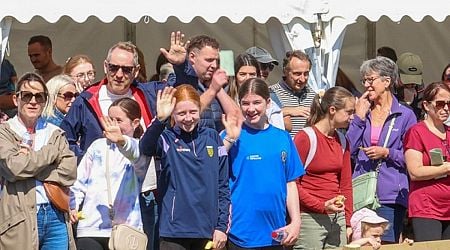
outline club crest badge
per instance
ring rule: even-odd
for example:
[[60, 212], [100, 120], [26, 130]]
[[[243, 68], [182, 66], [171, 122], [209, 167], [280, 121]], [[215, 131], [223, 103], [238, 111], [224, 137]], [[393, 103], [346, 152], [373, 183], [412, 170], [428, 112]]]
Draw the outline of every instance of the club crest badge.
[[214, 155], [214, 150], [213, 146], [206, 146], [207, 152], [209, 157], [213, 157]]

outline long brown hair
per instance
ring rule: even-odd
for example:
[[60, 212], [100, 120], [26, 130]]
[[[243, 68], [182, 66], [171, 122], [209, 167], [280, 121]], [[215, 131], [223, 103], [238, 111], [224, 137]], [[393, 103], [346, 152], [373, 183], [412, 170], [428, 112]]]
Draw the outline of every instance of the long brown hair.
[[315, 96], [311, 107], [310, 116], [307, 121], [307, 125], [311, 126], [315, 124], [321, 120], [324, 119], [330, 107], [333, 106], [338, 110], [345, 108], [345, 104], [348, 98], [354, 98], [350, 91], [340, 86], [336, 86], [326, 90], [322, 98], [318, 93]]
[[[113, 102], [110, 106], [110, 108], [116, 106], [120, 107], [122, 110], [131, 121], [137, 119], [141, 120], [141, 110], [139, 104], [134, 100], [130, 98], [126, 97], [124, 97]], [[133, 137], [136, 138], [140, 138], [144, 131], [141, 125], [140, 125], [134, 130]]]

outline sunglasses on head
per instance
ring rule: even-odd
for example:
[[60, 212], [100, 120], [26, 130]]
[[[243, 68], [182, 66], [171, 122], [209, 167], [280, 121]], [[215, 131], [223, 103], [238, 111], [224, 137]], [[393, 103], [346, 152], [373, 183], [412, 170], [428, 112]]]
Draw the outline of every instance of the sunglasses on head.
[[260, 63], [261, 70], [265, 70], [269, 69], [271, 72], [274, 68], [274, 64], [272, 63]]
[[71, 92], [70, 91], [60, 94], [58, 94], [58, 96], [63, 98], [65, 101], [69, 101], [73, 99], [71, 98], [75, 98], [79, 96], [79, 93], [77, 92]]
[[114, 74], [118, 72], [120, 68], [124, 74], [128, 74], [128, 75], [132, 73], [135, 68], [135, 66], [127, 66], [117, 65], [109, 63], [107, 63], [107, 67], [110, 72]]
[[27, 103], [31, 102], [31, 101], [34, 96], [36, 103], [44, 103], [48, 100], [47, 99], [46, 93], [42, 92], [34, 93], [27, 91], [20, 91], [17, 95], [23, 102]]
[[435, 105], [436, 109], [443, 109], [445, 106], [446, 104], [449, 109], [450, 107], [450, 100], [446, 101], [442, 100], [438, 100], [434, 101], [435, 103]]

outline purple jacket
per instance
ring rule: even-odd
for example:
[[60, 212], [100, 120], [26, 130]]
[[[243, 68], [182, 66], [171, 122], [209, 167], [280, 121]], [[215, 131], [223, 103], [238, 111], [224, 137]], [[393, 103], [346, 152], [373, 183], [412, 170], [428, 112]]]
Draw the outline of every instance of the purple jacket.
[[[407, 130], [417, 122], [416, 117], [411, 109], [399, 103], [397, 99], [393, 97], [391, 111], [384, 124], [380, 136], [378, 146], [383, 146], [391, 121], [395, 117], [396, 117], [393, 129], [387, 144], [387, 148], [389, 148], [389, 155], [387, 159], [383, 160], [378, 177], [377, 192], [380, 203], [385, 204], [399, 204], [407, 207], [409, 187], [406, 165], [404, 160], [403, 143], [404, 136]], [[359, 147], [367, 147], [371, 146], [370, 137], [371, 139], [371, 117], [369, 112], [363, 122], [356, 114], [350, 125], [347, 133], [347, 137], [350, 143], [351, 156], [355, 163], [355, 167], [353, 177], [354, 178], [369, 171], [375, 171], [378, 160], [370, 160], [367, 156]]]

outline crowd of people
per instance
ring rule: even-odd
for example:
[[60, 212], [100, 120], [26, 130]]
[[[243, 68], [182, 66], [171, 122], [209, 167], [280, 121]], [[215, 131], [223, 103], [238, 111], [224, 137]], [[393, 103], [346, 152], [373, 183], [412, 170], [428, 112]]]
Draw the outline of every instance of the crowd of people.
[[[407, 52], [398, 57], [390, 47], [379, 48], [377, 57], [363, 62], [360, 68], [361, 82], [365, 90], [356, 97], [351, 89], [338, 86], [315, 93], [307, 83], [312, 64], [307, 54], [301, 50], [288, 51], [282, 63], [283, 78], [274, 84], [267, 82], [268, 75], [280, 63], [265, 49], [254, 46], [236, 56], [232, 77], [220, 67], [218, 40], [206, 35], [199, 35], [186, 40], [183, 33], [179, 31], [171, 33], [169, 48], [161, 48], [155, 75], [147, 79], [143, 54], [132, 42], [118, 42], [108, 50], [100, 76], [88, 55], [71, 56], [64, 65], [57, 65], [52, 58], [52, 42], [47, 36], [33, 36], [28, 43], [28, 53], [35, 70], [18, 78], [10, 61], [3, 61], [0, 93], [5, 114], [0, 125], [0, 249], [52, 249], [107, 250], [113, 227], [124, 224], [144, 232], [148, 241], [145, 250], [206, 249], [323, 249], [338, 248], [350, 243], [371, 246], [376, 250], [383, 244], [399, 243], [409, 237], [416, 241], [450, 239], [450, 164], [446, 161], [450, 156], [450, 108], [449, 65], [444, 70], [441, 81], [425, 85], [422, 79], [423, 66], [419, 56]], [[377, 173], [376, 194], [381, 207], [354, 209], [352, 179], [372, 171]], [[405, 233], [404, 220], [409, 218], [414, 234]]]

